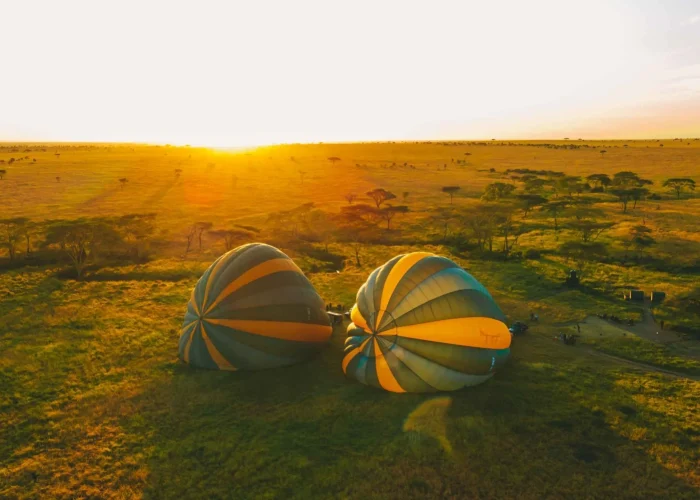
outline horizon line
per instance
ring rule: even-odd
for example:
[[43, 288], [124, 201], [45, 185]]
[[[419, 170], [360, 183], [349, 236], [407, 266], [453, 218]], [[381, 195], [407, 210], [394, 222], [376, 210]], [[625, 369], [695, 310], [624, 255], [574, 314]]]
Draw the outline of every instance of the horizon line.
[[208, 145], [200, 144], [140, 141], [105, 141], [57, 140], [6, 140], [0, 139], [0, 145], [27, 144], [103, 144], [155, 146], [186, 147], [220, 149], [245, 149], [275, 146], [326, 145], [407, 143], [474, 142], [512, 142], [516, 143], [527, 142], [545, 142], [549, 141], [560, 142], [631, 142], [649, 142], [665, 140], [691, 140], [698, 141], [700, 137], [673, 137], [639, 138], [606, 138], [602, 137], [596, 138], [548, 138], [544, 139], [526, 138], [508, 138], [470, 139], [466, 138], [458, 139], [454, 138], [434, 139], [396, 139], [341, 141], [315, 141], [293, 142], [274, 142], [245, 145]]

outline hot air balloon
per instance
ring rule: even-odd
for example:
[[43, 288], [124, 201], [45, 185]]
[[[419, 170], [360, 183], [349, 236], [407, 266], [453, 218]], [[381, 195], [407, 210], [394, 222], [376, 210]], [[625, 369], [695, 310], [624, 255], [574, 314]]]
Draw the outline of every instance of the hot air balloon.
[[455, 390], [484, 382], [495, 373], [508, 357], [511, 335], [505, 323], [506, 318], [487, 290], [475, 278], [449, 259], [424, 252], [416, 252], [396, 257], [372, 272], [357, 294], [357, 302], [352, 309], [342, 368], [346, 375], [362, 383], [394, 392], [427, 392]]
[[266, 244], [254, 243], [236, 248], [217, 259], [204, 273], [194, 288], [187, 308], [179, 342], [179, 358], [186, 363], [196, 367], [225, 370], [254, 370], [290, 365], [310, 358], [322, 348], [330, 338], [332, 331], [324, 303], [310, 282], [292, 260], [280, 250]]

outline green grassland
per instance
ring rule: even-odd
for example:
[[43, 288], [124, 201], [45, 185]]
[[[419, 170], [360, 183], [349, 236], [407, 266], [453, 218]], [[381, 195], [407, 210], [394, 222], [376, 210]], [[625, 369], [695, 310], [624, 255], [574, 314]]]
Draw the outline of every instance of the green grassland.
[[[0, 498], [515, 498], [696, 498], [700, 492], [700, 386], [697, 353], [633, 336], [608, 335], [570, 346], [552, 340], [560, 331], [571, 331], [571, 323], [601, 312], [640, 319], [642, 306], [622, 300], [622, 289], [666, 290], [669, 298], [653, 311], [689, 343], [696, 342], [698, 313], [692, 306], [699, 280], [700, 199], [687, 192], [680, 199], [660, 185], [669, 177], [700, 178], [700, 141], [555, 141], [520, 143], [410, 143], [293, 145], [233, 151], [135, 145], [5, 145], [1, 147], [0, 218], [26, 217], [34, 223], [30, 244], [32, 257], [0, 255]], [[510, 362], [490, 382], [452, 393], [425, 395], [389, 394], [346, 380], [340, 368], [345, 331], [337, 327], [329, 346], [313, 361], [282, 369], [240, 374], [192, 370], [177, 361], [177, 340], [187, 298], [198, 277], [225, 247], [212, 233], [203, 233], [203, 244], [185, 252], [188, 230], [200, 221], [212, 222], [212, 230], [245, 227], [250, 237], [279, 246], [300, 264], [326, 302], [348, 306], [372, 269], [399, 253], [425, 249], [450, 257], [478, 278], [492, 293], [510, 320], [527, 320], [531, 310], [541, 316], [526, 335], [514, 339]], [[608, 257], [587, 264], [581, 287], [569, 289], [562, 283], [572, 263], [558, 248], [577, 237], [562, 215], [562, 229], [554, 232], [551, 219], [540, 209], [516, 216], [523, 230], [515, 251], [538, 250], [539, 257], [506, 256], [478, 249], [462, 221], [485, 204], [479, 199], [491, 182], [511, 183], [522, 193], [522, 182], [504, 171], [523, 168], [555, 171], [577, 176], [630, 170], [655, 183], [648, 188], [661, 198], [641, 200], [627, 211], [608, 193], [584, 193], [575, 197], [592, 200], [598, 219], [615, 223], [598, 238], [610, 248]], [[52, 221], [156, 213], [145, 258], [129, 259], [112, 248], [100, 249], [79, 280], [70, 271], [70, 261], [56, 248], [42, 245], [44, 227]], [[348, 235], [324, 230], [348, 204], [343, 195], [355, 192], [358, 203], [372, 203], [364, 193], [379, 187], [393, 192], [410, 211], [396, 215], [390, 231], [377, 222], [373, 237], [361, 242], [359, 266]], [[648, 226], [656, 242], [640, 254], [623, 246], [632, 226]], [[596, 354], [600, 351], [679, 373], [675, 377]], [[285, 213], [313, 201], [309, 224]], [[457, 210], [445, 236], [440, 210]], [[461, 186], [451, 206], [442, 186]], [[8, 165], [9, 158], [30, 157]]]

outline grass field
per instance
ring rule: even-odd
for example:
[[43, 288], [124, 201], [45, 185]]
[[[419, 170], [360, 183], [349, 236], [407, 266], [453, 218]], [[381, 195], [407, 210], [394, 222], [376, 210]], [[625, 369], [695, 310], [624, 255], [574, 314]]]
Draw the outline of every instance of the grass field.
[[[676, 141], [553, 141], [525, 143], [409, 143], [292, 145], [237, 151], [131, 145], [4, 145], [0, 149], [2, 219], [25, 217], [35, 223], [30, 243], [32, 258], [0, 256], [0, 498], [361, 498], [696, 498], [700, 493], [700, 381], [647, 370], [595, 354], [595, 350], [697, 376], [696, 339], [699, 312], [692, 309], [700, 271], [700, 199], [687, 192], [680, 199], [660, 186], [667, 177], [700, 178], [700, 140]], [[525, 336], [515, 338], [509, 363], [490, 382], [449, 394], [392, 395], [346, 380], [340, 367], [345, 330], [337, 328], [329, 346], [313, 361], [284, 369], [246, 373], [205, 372], [188, 368], [177, 361], [177, 342], [186, 302], [199, 276], [225, 248], [213, 233], [203, 233], [203, 244], [185, 252], [190, 226], [205, 220], [216, 230], [244, 226], [252, 238], [277, 245], [299, 263], [326, 302], [352, 305], [356, 291], [373, 269], [399, 253], [425, 249], [453, 258], [489, 289], [510, 320], [526, 320], [532, 310], [541, 317]], [[598, 238], [610, 248], [608, 256], [587, 264], [581, 287], [569, 289], [562, 283], [572, 263], [558, 248], [578, 237], [568, 224], [574, 212], [561, 215], [561, 230], [553, 231], [551, 218], [539, 208], [516, 216], [523, 229], [516, 251], [538, 250], [539, 258], [505, 257], [479, 250], [462, 221], [479, 208], [485, 187], [495, 181], [523, 185], [504, 170], [524, 168], [555, 171], [577, 176], [630, 170], [655, 183], [648, 188], [661, 199], [641, 201], [626, 211], [607, 193], [585, 193], [572, 198], [591, 199], [599, 220], [615, 223]], [[156, 213], [154, 228], [148, 236], [148, 257], [131, 261], [109, 247], [94, 256], [80, 280], [70, 274], [70, 261], [57, 250], [41, 244], [44, 224], [81, 217], [109, 217]], [[664, 290], [669, 297], [653, 314], [684, 337], [685, 350], [614, 332], [569, 347], [551, 339], [570, 324], [600, 312], [639, 319], [642, 307], [622, 299], [623, 289]], [[352, 243], [343, 236], [322, 230], [348, 204], [343, 195], [355, 192], [358, 203], [372, 203], [364, 193], [379, 187], [392, 191], [409, 212], [396, 215], [390, 231], [376, 223], [376, 237], [362, 243], [359, 266]], [[624, 247], [631, 226], [648, 226], [655, 241], [641, 252]], [[315, 204], [306, 225], [284, 213], [311, 201]], [[445, 236], [440, 210], [457, 210]], [[460, 186], [452, 205], [442, 186]], [[9, 158], [30, 157], [8, 165]]]

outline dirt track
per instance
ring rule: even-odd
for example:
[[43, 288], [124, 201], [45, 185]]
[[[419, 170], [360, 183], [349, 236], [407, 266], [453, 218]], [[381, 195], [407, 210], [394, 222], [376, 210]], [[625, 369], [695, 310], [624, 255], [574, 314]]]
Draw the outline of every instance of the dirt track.
[[644, 371], [651, 371], [671, 376], [678, 378], [682, 378], [696, 381], [700, 381], [700, 376], [693, 375], [674, 371], [627, 359], [598, 351], [593, 348], [585, 346], [580, 347], [586, 354], [594, 356], [602, 357], [614, 360], [620, 363], [640, 369]]

